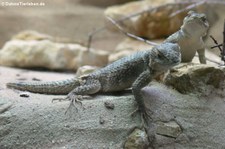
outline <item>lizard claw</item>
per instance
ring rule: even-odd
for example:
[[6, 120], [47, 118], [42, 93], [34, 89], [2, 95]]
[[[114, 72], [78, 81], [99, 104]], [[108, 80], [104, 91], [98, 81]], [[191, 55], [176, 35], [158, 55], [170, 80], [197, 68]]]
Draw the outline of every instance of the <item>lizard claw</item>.
[[67, 94], [69, 95], [65, 98], [71, 101], [69, 106], [66, 111], [65, 114], [72, 108], [75, 108], [76, 112], [78, 112], [78, 107], [77, 109], [76, 104], [80, 104], [80, 106], [84, 109], [81, 99], [82, 100], [85, 98], [81, 95]]
[[147, 125], [147, 119], [148, 121], [147, 115], [148, 115], [145, 110], [141, 110], [138, 108], [137, 108], [129, 115], [133, 117], [135, 115], [139, 112], [140, 112], [141, 116], [141, 128], [145, 128]]
[[53, 98], [52, 101], [53, 102], [56, 100], [60, 101], [65, 100], [63, 101], [67, 100], [71, 101], [69, 105], [69, 106], [65, 112], [66, 115], [68, 112], [69, 111], [73, 108], [77, 111], [75, 112], [78, 112], [78, 107], [77, 109], [76, 104], [80, 104], [81, 107], [84, 108], [81, 100], [88, 98], [90, 98], [90, 96], [85, 96], [79, 95], [69, 94], [64, 98]]
[[136, 108], [133, 112], [129, 114], [132, 118], [133, 117], [140, 111], [139, 108]]
[[60, 101], [65, 100], [69, 100], [68, 96], [65, 98], [54, 98], [52, 99], [52, 103], [57, 100]]

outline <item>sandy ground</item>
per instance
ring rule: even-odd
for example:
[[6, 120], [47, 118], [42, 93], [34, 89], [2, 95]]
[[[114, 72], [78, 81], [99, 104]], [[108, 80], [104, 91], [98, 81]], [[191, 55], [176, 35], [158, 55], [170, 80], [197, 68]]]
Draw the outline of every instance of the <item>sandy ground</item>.
[[[0, 141], [0, 148], [66, 148], [70, 147], [83, 148], [102, 148], [107, 147], [120, 148], [124, 143], [126, 138], [133, 128], [140, 124], [140, 120], [139, 116], [131, 117], [129, 115], [136, 107], [133, 97], [130, 92], [120, 93], [112, 95], [101, 95], [95, 96], [90, 100], [83, 101], [84, 109], [78, 106], [79, 112], [72, 108], [66, 115], [65, 112], [69, 105], [69, 101], [55, 102], [52, 103], [52, 99], [58, 97], [64, 97], [66, 96], [46, 95], [32, 93], [28, 93], [30, 97], [20, 97], [19, 95], [22, 91], [15, 90], [6, 88], [5, 83], [19, 80], [30, 81], [34, 78], [39, 79], [43, 81], [58, 80], [72, 77], [74, 74], [68, 74], [34, 71], [10, 68], [0, 67], [1, 82], [0, 86], [1, 90], [0, 95], [0, 109], [5, 105], [13, 104], [10, 108], [0, 113], [1, 124]], [[106, 101], [115, 104], [115, 110], [106, 109], [104, 105]], [[103, 124], [99, 122], [103, 120]]]

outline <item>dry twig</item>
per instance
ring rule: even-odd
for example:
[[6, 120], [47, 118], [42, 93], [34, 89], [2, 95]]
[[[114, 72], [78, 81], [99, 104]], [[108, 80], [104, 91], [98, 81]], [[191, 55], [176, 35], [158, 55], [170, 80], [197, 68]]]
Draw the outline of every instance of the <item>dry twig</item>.
[[210, 37], [214, 42], [216, 45], [211, 47], [211, 49], [215, 48], [219, 48], [220, 52], [220, 56], [222, 61], [224, 61], [224, 66], [225, 64], [225, 22], [224, 20], [224, 24], [223, 37], [223, 43], [221, 44], [219, 44], [215, 38], [211, 35], [210, 36]]
[[159, 44], [156, 44], [158, 43], [152, 42], [143, 38], [137, 36], [133, 34], [127, 32], [123, 30], [124, 29], [120, 26], [118, 26], [120, 25], [116, 23], [116, 21], [111, 18], [112, 17], [106, 16], [108, 20], [118, 28], [121, 32], [127, 36], [128, 36], [137, 40], [147, 43], [147, 44], [155, 46]]

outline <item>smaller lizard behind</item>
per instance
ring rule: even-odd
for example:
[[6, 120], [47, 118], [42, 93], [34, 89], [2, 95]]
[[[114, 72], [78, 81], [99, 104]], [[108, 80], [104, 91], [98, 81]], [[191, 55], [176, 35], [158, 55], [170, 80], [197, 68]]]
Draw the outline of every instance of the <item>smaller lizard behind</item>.
[[199, 57], [200, 64], [201, 63], [206, 64], [205, 51], [205, 45], [202, 38], [206, 35], [209, 28], [209, 24], [206, 18], [205, 14], [197, 13], [193, 11], [189, 11], [188, 14], [189, 15], [185, 17], [183, 21], [183, 25], [181, 26], [180, 30], [169, 36], [164, 42], [169, 42], [176, 43], [180, 46], [181, 50], [181, 57], [182, 55], [181, 61], [184, 62], [191, 62], [194, 57], [196, 53], [197, 50]]
[[[176, 43], [180, 46], [182, 59], [181, 57], [181, 62], [191, 62], [195, 55], [197, 50], [200, 62], [201, 63], [206, 64], [205, 51], [205, 46], [202, 38], [206, 35], [209, 28], [209, 24], [206, 18], [205, 14], [197, 13], [193, 11], [189, 11], [187, 16], [184, 18], [183, 23], [180, 29], [176, 32], [168, 37], [164, 42], [169, 42]], [[158, 44], [143, 38], [137, 36], [127, 32], [123, 30], [123, 28], [114, 20], [110, 17], [106, 16], [108, 20], [112, 23], [124, 34], [129, 37], [146, 43], [150, 45], [156, 46]]]

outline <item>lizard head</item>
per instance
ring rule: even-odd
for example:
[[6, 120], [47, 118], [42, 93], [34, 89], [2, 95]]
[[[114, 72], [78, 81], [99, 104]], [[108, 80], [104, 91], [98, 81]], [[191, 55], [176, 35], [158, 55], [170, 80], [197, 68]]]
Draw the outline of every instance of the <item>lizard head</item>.
[[205, 36], [209, 27], [209, 24], [206, 18], [205, 14], [197, 13], [193, 11], [189, 11], [187, 16], [185, 17], [183, 21], [183, 25], [181, 26], [181, 30], [186, 33], [190, 35], [198, 35]]
[[154, 47], [153, 48], [151, 51], [151, 56], [149, 64], [149, 67], [154, 70], [161, 71], [166, 71], [176, 65], [180, 63], [181, 61], [181, 54], [179, 45], [175, 43], [170, 43], [166, 42]]

